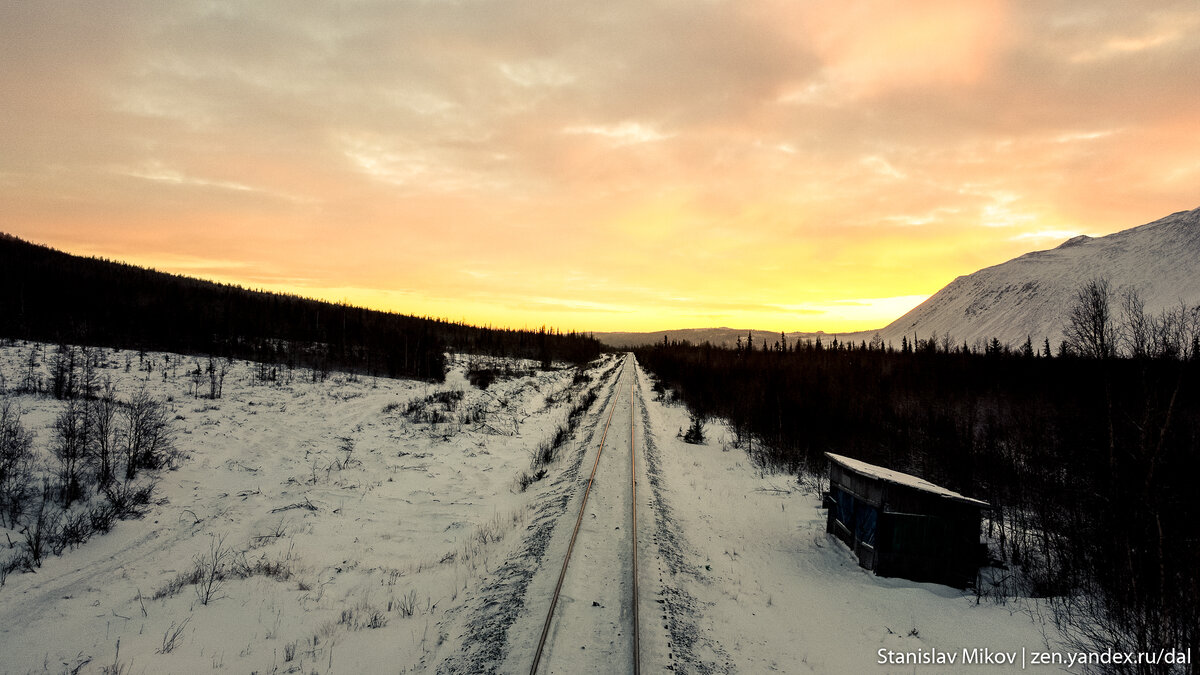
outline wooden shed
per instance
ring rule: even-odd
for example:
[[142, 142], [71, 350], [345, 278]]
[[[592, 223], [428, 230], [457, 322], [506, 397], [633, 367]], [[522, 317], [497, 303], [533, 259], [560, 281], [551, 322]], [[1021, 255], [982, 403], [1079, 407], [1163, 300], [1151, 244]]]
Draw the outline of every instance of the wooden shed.
[[978, 568], [986, 556], [986, 546], [980, 542], [981, 511], [990, 507], [987, 503], [958, 494], [917, 477], [832, 453], [825, 453], [830, 462], [830, 488], [824, 499], [828, 510], [827, 531], [837, 536], [855, 552], [861, 566], [883, 576], [933, 582], [964, 588], [974, 582]]

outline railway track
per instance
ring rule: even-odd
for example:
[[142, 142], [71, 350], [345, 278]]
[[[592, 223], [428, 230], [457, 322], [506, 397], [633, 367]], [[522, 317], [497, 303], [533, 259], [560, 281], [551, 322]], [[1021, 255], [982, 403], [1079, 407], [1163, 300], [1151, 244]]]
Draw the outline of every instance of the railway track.
[[[617, 392], [609, 409], [604, 428], [532, 661], [529, 674], [555, 672], [543, 656], [557, 651], [573, 650], [556, 660], [565, 664], [563, 672], [586, 671], [580, 654], [590, 645], [594, 650], [589, 656], [600, 661], [603, 673], [623, 671], [621, 653], [625, 652], [630, 672], [639, 675], [641, 667], [637, 551], [637, 484], [636, 437], [633, 410], [635, 374], [631, 372], [632, 360], [627, 356], [616, 384]], [[624, 480], [614, 480], [624, 469], [623, 434], [623, 429], [614, 428], [613, 421], [619, 407], [618, 427], [624, 427], [624, 407], [628, 407], [629, 432], [628, 473]], [[597, 616], [581, 610], [590, 594], [607, 601], [592, 600], [589, 609], [609, 610]], [[560, 608], [560, 596], [571, 598], [569, 612]], [[581, 542], [581, 553], [572, 564], [577, 542]], [[623, 525], [627, 525], [628, 540], [618, 534]], [[611, 449], [604, 465], [606, 447]], [[628, 642], [627, 648], [617, 642]]]

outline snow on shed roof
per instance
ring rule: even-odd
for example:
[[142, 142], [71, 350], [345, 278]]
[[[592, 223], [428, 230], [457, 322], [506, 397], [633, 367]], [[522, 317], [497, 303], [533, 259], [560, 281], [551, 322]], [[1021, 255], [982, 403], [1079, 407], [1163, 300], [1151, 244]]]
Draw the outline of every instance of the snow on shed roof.
[[964, 496], [958, 493], [936, 485], [916, 476], [889, 469], [837, 454], [826, 452], [826, 457], [845, 468], [860, 474], [891, 483], [920, 490], [965, 503], [988, 507], [986, 502]]

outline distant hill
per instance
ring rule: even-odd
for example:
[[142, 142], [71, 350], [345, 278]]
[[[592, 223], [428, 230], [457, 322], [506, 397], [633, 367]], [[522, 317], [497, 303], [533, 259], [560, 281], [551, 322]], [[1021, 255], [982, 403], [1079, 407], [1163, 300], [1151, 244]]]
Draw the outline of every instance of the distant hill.
[[881, 338], [898, 344], [902, 336], [940, 337], [948, 333], [955, 342], [972, 344], [996, 338], [1015, 347], [1031, 337], [1036, 345], [1048, 338], [1055, 347], [1063, 339], [1063, 325], [1080, 287], [1093, 278], [1104, 276], [1117, 293], [1128, 287], [1139, 291], [1148, 312], [1154, 314], [1183, 302], [1189, 307], [1200, 304], [1200, 209], [1179, 212], [1156, 221], [1102, 237], [1077, 236], [1050, 250], [1033, 252], [959, 278], [879, 332]]
[[[773, 345], [780, 340], [780, 332], [721, 327], [667, 330], [647, 332], [609, 332], [593, 333], [594, 336], [604, 344], [611, 347], [621, 349], [662, 342], [665, 336], [670, 341], [686, 341], [697, 345], [708, 343], [715, 346], [732, 347], [736, 345], [739, 338], [745, 343], [747, 339], [747, 334], [751, 334], [756, 347], [764, 344]], [[808, 340], [817, 338], [828, 339], [832, 336], [823, 332], [792, 332], [786, 334], [788, 343], [793, 344], [798, 340]]]
[[[1050, 250], [1032, 252], [1003, 263], [960, 277], [900, 318], [881, 329], [838, 334], [788, 332], [788, 343], [820, 337], [858, 343], [878, 337], [898, 347], [903, 337], [942, 340], [947, 334], [955, 345], [979, 346], [995, 338], [1016, 348], [1030, 337], [1037, 346], [1047, 339], [1056, 347], [1063, 338], [1063, 327], [1079, 287], [1097, 277], [1106, 277], [1115, 292], [1135, 288], [1145, 302], [1146, 312], [1155, 314], [1183, 303], [1190, 308], [1200, 304], [1200, 208], [1179, 212], [1156, 221], [1102, 237], [1077, 236]], [[670, 340], [729, 347], [752, 332], [756, 346], [766, 343], [772, 345], [779, 340], [779, 332], [723, 328], [700, 328], [636, 333], [595, 333], [595, 337], [610, 347], [625, 348]]]
[[366, 374], [442, 379], [445, 350], [546, 360], [586, 361], [596, 357], [602, 347], [596, 339], [581, 334], [486, 328], [428, 318], [379, 311], [282, 294], [256, 291], [96, 258], [76, 256], [0, 233], [0, 337], [235, 357], [322, 369], [349, 370]]

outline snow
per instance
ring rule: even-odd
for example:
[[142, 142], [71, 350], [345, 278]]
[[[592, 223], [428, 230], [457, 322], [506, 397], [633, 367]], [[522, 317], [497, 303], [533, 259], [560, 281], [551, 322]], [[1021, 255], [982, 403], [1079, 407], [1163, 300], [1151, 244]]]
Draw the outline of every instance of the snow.
[[987, 502], [967, 497], [912, 475], [889, 469], [837, 454], [826, 452], [825, 456], [837, 463], [860, 474], [872, 477], [895, 484], [914, 488], [958, 501], [988, 507]]
[[[0, 591], [0, 671], [58, 670], [86, 662], [91, 670], [118, 659], [134, 672], [258, 671], [421, 672], [458, 645], [445, 643], [445, 633], [454, 629], [452, 609], [474, 600], [492, 570], [514, 551], [546, 480], [520, 493], [514, 479], [529, 466], [532, 449], [564, 420], [573, 369], [496, 382], [483, 392], [465, 383], [462, 356], [444, 384], [365, 378], [355, 382], [337, 373], [326, 383], [311, 383], [305, 370], [290, 385], [257, 385], [252, 364], [236, 362], [220, 400], [191, 399], [182, 367], [177, 378], [150, 372], [123, 372], [124, 353], [112, 353], [105, 369], [124, 396], [143, 383], [162, 399], [171, 395], [180, 447], [192, 456], [178, 471], [162, 473], [156, 502], [142, 519], [120, 522], [112, 531], [58, 557], [50, 556], [35, 574], [12, 573]], [[202, 605], [190, 585], [167, 597], [151, 598], [219, 542], [252, 565], [259, 559], [291, 567], [292, 577], [282, 580], [260, 575], [227, 580], [211, 603]], [[412, 423], [401, 415], [406, 402], [451, 389], [465, 391], [459, 410], [482, 404], [493, 427], [513, 430], [512, 436], [457, 422], [434, 425]], [[43, 454], [52, 436], [49, 425], [61, 404], [49, 397], [17, 396]], [[30, 347], [24, 345], [0, 349], [0, 368], [11, 384]], [[165, 633], [187, 621], [175, 649], [161, 655]], [[343, 438], [353, 442], [352, 460], [341, 469]], [[377, 611], [386, 624], [372, 629], [360, 625]]]
[[[1102, 237], [1076, 236], [1054, 249], [1029, 253], [1001, 264], [958, 278], [914, 309], [879, 331], [881, 337], [898, 345], [902, 336], [941, 339], [947, 332], [955, 344], [981, 344], [995, 338], [1016, 347], [1030, 337], [1036, 349], [1047, 338], [1055, 350], [1063, 337], [1063, 324], [1080, 286], [1099, 276], [1106, 276], [1115, 292], [1127, 287], [1138, 290], [1146, 304], [1146, 312], [1153, 314], [1185, 304], [1189, 307], [1200, 304], [1200, 275], [1195, 261], [1200, 260], [1200, 209], [1171, 214], [1163, 219]], [[869, 340], [871, 332], [854, 335]]]
[[[1055, 632], [1039, 618], [1038, 603], [1024, 598], [1002, 606], [946, 586], [879, 577], [859, 567], [851, 551], [825, 532], [826, 517], [816, 485], [800, 485], [794, 476], [776, 474], [756, 468], [743, 451], [728, 445], [734, 433], [721, 422], [706, 425], [707, 443], [691, 446], [674, 435], [690, 423], [686, 408], [655, 401], [648, 375], [639, 373], [639, 390], [651, 426], [670, 515], [666, 524], [678, 540], [683, 560], [673, 567], [663, 565], [665, 584], [687, 599], [695, 633], [690, 649], [694, 662], [683, 672], [800, 673], [962, 673], [962, 650], [987, 649], [1017, 654], [1019, 668], [1022, 651], [1046, 650], [1042, 631]], [[881, 649], [908, 654], [938, 650], [958, 655], [959, 666], [879, 664]], [[1055, 672], [1059, 670], [1030, 665], [1025, 672]], [[668, 624], [680, 619], [672, 614]]]
[[[521, 491], [516, 482], [538, 444], [552, 436], [581, 392], [570, 368], [496, 382], [481, 392], [463, 377], [469, 357], [455, 356], [445, 384], [334, 376], [315, 384], [304, 370], [289, 384], [259, 384], [253, 363], [235, 362], [220, 400], [191, 398], [186, 377], [123, 367], [127, 353], [108, 350], [105, 369], [124, 397], [143, 384], [158, 398], [170, 397], [181, 449], [191, 455], [177, 471], [164, 471], [149, 512], [46, 562], [34, 573], [13, 572], [0, 589], [0, 672], [97, 671], [116, 663], [132, 673], [203, 672], [526, 672], [609, 410], [616, 411], [581, 535], [593, 536], [573, 554], [596, 565], [570, 569], [564, 591], [569, 623], [554, 629], [551, 672], [624, 671], [622, 626], [629, 609], [623, 574], [629, 533], [617, 484], [628, 483], [629, 459], [637, 461], [641, 649], [644, 672], [761, 673], [961, 672], [961, 668], [879, 664], [879, 651], [1043, 649], [1043, 624], [1034, 600], [1016, 599], [1002, 605], [944, 586], [878, 577], [860, 568], [849, 550], [825, 533], [818, 487], [760, 469], [725, 440], [732, 435], [721, 423], [708, 423], [706, 444], [686, 445], [675, 433], [689, 422], [685, 408], [654, 400], [650, 379], [630, 358], [623, 377], [618, 356], [607, 357], [591, 371], [598, 398], [544, 478]], [[227, 578], [205, 605], [192, 584], [167, 592], [196, 559], [226, 548], [232, 563], [257, 572]], [[402, 414], [408, 402], [450, 390], [464, 392], [457, 411], [482, 408], [485, 422], [416, 423]], [[44, 396], [17, 395], [44, 463], [59, 402]], [[0, 346], [0, 373], [12, 385], [31, 345]], [[600, 658], [576, 663], [569, 655], [590, 651]]]
[[[538, 673], [603, 673], [622, 672], [633, 667], [633, 650], [630, 640], [633, 630], [632, 588], [631, 429], [631, 395], [634, 376], [631, 358], [616, 384], [616, 391], [606, 413], [602, 415], [606, 432], [601, 453], [599, 435], [584, 456], [583, 470], [577, 485], [584, 488], [594, 466], [595, 474], [555, 611], [539, 666]], [[516, 620], [509, 635], [510, 653], [498, 671], [516, 673], [527, 672], [534, 658], [535, 647], [542, 632], [553, 591], [560, 574], [582, 498], [573, 499], [561, 527], [556, 529], [544, 564], [531, 580], [524, 613]], [[640, 547], [649, 544], [649, 537], [641, 537]]]

